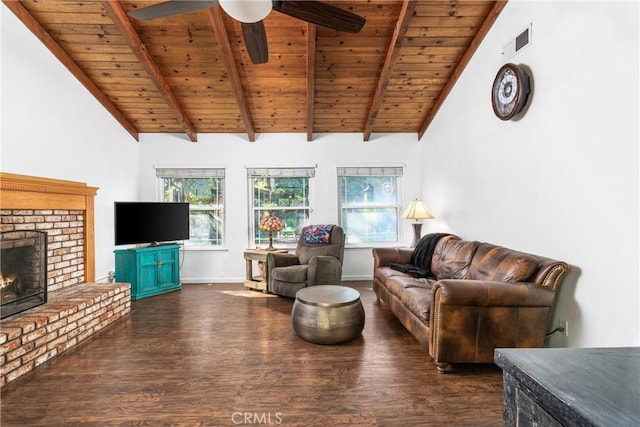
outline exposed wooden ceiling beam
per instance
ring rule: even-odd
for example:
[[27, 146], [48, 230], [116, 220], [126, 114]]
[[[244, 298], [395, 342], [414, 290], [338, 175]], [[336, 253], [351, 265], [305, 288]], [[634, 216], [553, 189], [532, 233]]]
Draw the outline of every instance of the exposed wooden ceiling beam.
[[428, 127], [445, 101], [457, 81], [475, 53], [484, 38], [489, 31], [499, 15], [506, 5], [508, 0], [506, 1], [496, 1], [492, 9], [489, 13], [461, 59], [458, 63], [447, 83], [443, 88], [433, 107], [428, 113], [418, 132], [418, 140], [421, 140]]
[[255, 132], [253, 123], [246, 99], [245, 93], [242, 86], [236, 63], [234, 62], [233, 55], [221, 12], [219, 7], [207, 8], [209, 16], [218, 42], [222, 50], [226, 69], [234, 92], [242, 120], [245, 126], [249, 141], [255, 142]]
[[315, 94], [315, 61], [316, 39], [316, 24], [307, 23], [307, 60], [306, 64], [307, 84], [307, 122], [306, 126], [307, 132], [307, 141], [312, 141], [313, 137], [314, 112]]
[[140, 61], [143, 67], [161, 95], [165, 100], [192, 143], [197, 141], [197, 131], [164, 77], [133, 26], [126, 13], [119, 2], [103, 0], [101, 4], [120, 32], [135, 55]]
[[45, 28], [41, 26], [29, 12], [20, 2], [16, 1], [3, 0], [3, 2], [23, 23], [52, 53], [96, 99], [125, 129], [137, 142], [139, 138], [138, 131], [134, 126], [124, 115], [107, 97], [101, 90], [87, 75], [81, 68], [64, 50], [48, 32]]
[[414, 0], [405, 0], [402, 6], [387, 53], [372, 101], [368, 114], [363, 133], [363, 141], [369, 141], [377, 115], [381, 106], [394, 68], [397, 62], [405, 35], [410, 22], [414, 14], [416, 5]]

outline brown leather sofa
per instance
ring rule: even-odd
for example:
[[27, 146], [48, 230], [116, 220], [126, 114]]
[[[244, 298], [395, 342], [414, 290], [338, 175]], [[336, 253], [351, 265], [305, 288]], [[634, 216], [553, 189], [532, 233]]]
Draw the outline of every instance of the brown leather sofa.
[[568, 268], [566, 263], [477, 241], [465, 241], [454, 235], [447, 235], [436, 242], [430, 265], [434, 278], [416, 278], [390, 267], [391, 263], [410, 265], [412, 249], [394, 248], [373, 248], [374, 265], [373, 291], [428, 351], [440, 373], [450, 371], [453, 363], [493, 363], [495, 348], [534, 348], [543, 346], [551, 317], [556, 292]]

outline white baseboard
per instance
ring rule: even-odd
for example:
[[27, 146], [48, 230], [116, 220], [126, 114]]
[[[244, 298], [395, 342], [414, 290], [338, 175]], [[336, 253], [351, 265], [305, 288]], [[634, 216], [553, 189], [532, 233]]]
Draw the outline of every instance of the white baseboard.
[[245, 279], [244, 277], [240, 278], [241, 277], [217, 278], [204, 278], [200, 277], [196, 278], [181, 277], [180, 279], [181, 283], [198, 284], [221, 283], [243, 283]]
[[[196, 277], [198, 278], [181, 277], [181, 283], [198, 284], [221, 283], [243, 283], [245, 279], [244, 277], [213, 278], [208, 278]], [[365, 275], [352, 275], [348, 276], [343, 276], [342, 281], [361, 281], [372, 280], [371, 276]]]

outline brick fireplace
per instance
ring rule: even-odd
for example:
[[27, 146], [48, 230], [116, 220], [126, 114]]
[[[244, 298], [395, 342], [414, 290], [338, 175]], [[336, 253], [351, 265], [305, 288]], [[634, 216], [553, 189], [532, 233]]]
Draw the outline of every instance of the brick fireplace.
[[[0, 325], [0, 388], [4, 386], [91, 337], [124, 316], [130, 313], [130, 283], [95, 283], [94, 216], [94, 197], [98, 188], [88, 186], [84, 183], [11, 174], [0, 172], [0, 228], [1, 236], [0, 249], [16, 250], [17, 258], [28, 258], [39, 273], [45, 268], [47, 293], [44, 303], [2, 318]], [[43, 257], [17, 247], [30, 243], [29, 236], [46, 235], [46, 253]], [[27, 273], [20, 273], [24, 277], [21, 281], [31, 282], [33, 278]], [[14, 269], [0, 262], [1, 271]], [[46, 263], [38, 267], [34, 264], [45, 259]], [[2, 254], [3, 258], [15, 256], [8, 252]]]
[[13, 234], [32, 232], [42, 232], [46, 234], [48, 247], [47, 256], [47, 285], [50, 292], [75, 284], [85, 282], [85, 210], [55, 209], [0, 209], [0, 245]]
[[5, 318], [40, 305], [46, 303], [47, 299], [47, 233], [42, 231], [25, 230], [27, 231], [9, 231], [0, 233], [0, 318]]

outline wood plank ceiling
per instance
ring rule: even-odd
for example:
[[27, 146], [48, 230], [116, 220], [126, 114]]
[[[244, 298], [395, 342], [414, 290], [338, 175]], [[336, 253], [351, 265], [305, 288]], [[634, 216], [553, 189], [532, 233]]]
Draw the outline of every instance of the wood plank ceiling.
[[161, 1], [115, 1], [3, 0], [4, 4], [31, 30], [135, 139], [142, 133], [184, 133], [193, 142], [199, 133], [244, 133], [251, 142], [261, 133], [305, 133], [310, 141], [315, 133], [362, 133], [364, 140], [369, 140], [374, 133], [415, 133], [421, 138], [468, 62], [507, 2], [486, 0], [326, 1], [331, 4], [365, 17], [367, 21], [361, 33], [349, 34], [310, 24], [274, 11], [264, 20], [269, 44], [269, 60], [267, 64], [252, 65], [245, 48], [239, 24], [218, 7], [183, 15], [142, 22], [129, 18], [125, 12]]

